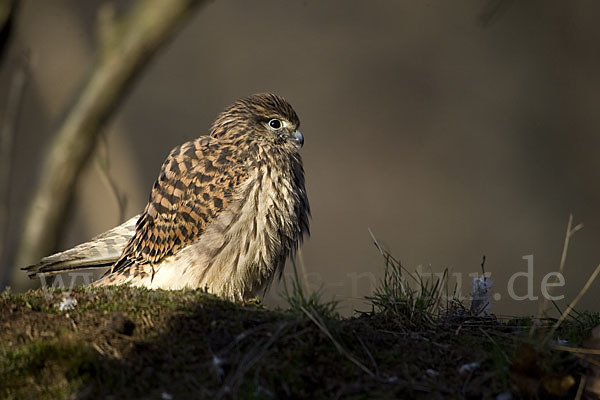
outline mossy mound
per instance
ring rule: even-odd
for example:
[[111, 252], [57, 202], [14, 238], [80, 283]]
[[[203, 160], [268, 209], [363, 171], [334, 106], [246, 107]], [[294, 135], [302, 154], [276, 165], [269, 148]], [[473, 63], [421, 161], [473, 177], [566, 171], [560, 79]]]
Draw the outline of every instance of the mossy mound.
[[[266, 310], [259, 304], [235, 304], [198, 291], [164, 291], [122, 287], [102, 288], [79, 287], [69, 292], [37, 290], [18, 295], [0, 294], [0, 397], [12, 399], [115, 398], [265, 398], [493, 398], [502, 393], [520, 394], [519, 372], [513, 368], [528, 341], [529, 320], [502, 322], [495, 318], [453, 317], [415, 323], [393, 314], [375, 312], [350, 318], [340, 318], [319, 308], [301, 306], [292, 311]], [[560, 379], [570, 376], [573, 380], [560, 395], [571, 396], [577, 390], [576, 379], [586, 372], [577, 359], [568, 353], [553, 352], [550, 356], [538, 354], [545, 359], [533, 381], [552, 375]], [[595, 314], [586, 325], [566, 324], [559, 334], [571, 334], [574, 341], [582, 341], [599, 318]], [[541, 384], [531, 390], [543, 395], [545, 389]]]

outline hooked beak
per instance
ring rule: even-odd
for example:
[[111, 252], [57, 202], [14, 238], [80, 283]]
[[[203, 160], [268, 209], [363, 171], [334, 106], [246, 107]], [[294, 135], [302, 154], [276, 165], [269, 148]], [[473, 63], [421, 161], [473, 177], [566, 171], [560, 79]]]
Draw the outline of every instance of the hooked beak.
[[299, 130], [295, 130], [290, 136], [293, 142], [300, 146], [301, 147], [303, 146], [304, 142], [304, 137], [300, 131]]

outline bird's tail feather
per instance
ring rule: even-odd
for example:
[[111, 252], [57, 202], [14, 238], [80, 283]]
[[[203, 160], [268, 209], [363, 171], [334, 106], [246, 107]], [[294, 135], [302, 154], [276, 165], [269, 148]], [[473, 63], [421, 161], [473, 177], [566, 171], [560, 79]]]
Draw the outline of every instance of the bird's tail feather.
[[127, 243], [134, 234], [136, 224], [139, 214], [124, 223], [97, 236], [88, 242], [83, 243], [73, 248], [41, 259], [39, 263], [23, 268], [27, 272], [29, 277], [35, 279], [39, 274], [48, 275], [52, 275], [80, 269], [97, 268], [110, 266], [118, 259]]

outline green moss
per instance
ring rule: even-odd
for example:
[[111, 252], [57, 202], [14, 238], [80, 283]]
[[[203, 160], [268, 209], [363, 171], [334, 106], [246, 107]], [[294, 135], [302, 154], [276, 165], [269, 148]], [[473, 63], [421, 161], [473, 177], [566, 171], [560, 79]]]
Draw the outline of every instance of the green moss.
[[106, 384], [113, 385], [122, 379], [120, 374], [115, 374], [116, 371], [111, 369], [102, 361], [94, 350], [88, 346], [61, 342], [49, 342], [37, 340], [13, 350], [0, 348], [0, 392], [4, 398], [18, 399], [25, 398], [53, 399], [70, 397], [70, 394], [81, 390], [84, 384], [93, 385], [99, 387]]

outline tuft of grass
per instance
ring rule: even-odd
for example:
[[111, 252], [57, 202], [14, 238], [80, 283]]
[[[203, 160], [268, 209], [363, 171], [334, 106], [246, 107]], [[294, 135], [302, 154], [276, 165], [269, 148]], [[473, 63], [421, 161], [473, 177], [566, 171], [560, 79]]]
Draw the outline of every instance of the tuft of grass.
[[292, 260], [293, 271], [294, 275], [290, 289], [284, 275], [284, 290], [281, 295], [286, 301], [290, 307], [289, 311], [295, 315], [302, 315], [306, 313], [306, 310], [313, 311], [326, 318], [339, 318], [337, 311], [338, 302], [333, 300], [325, 302], [322, 298], [322, 291], [320, 289], [309, 294], [306, 294], [303, 288], [298, 275], [298, 268], [295, 261]]
[[559, 329], [558, 334], [561, 338], [566, 340], [571, 343], [580, 343], [589, 337], [591, 330], [600, 325], [600, 313], [588, 311], [579, 312], [573, 309], [570, 316], [574, 323], [569, 324], [563, 331]]
[[421, 275], [412, 273], [402, 266], [400, 262], [378, 244], [375, 239], [375, 244], [385, 259], [384, 275], [372, 295], [365, 298], [374, 306], [374, 311], [378, 313], [391, 314], [411, 322], [431, 322], [443, 312], [442, 303], [442, 298], [449, 270], [445, 269], [441, 278], [426, 279]]

